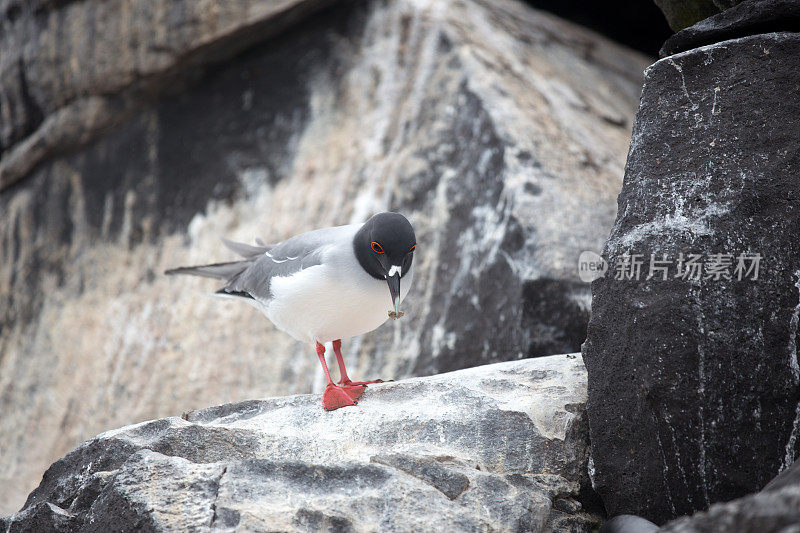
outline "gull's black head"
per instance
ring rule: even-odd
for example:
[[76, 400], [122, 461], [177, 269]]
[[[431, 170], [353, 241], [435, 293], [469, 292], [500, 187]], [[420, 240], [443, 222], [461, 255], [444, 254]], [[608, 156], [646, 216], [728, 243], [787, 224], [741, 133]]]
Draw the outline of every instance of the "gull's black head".
[[355, 254], [362, 268], [374, 278], [387, 281], [392, 299], [395, 305], [395, 312], [399, 312], [400, 279], [410, 270], [416, 245], [416, 239], [413, 228], [408, 220], [402, 214], [391, 212], [383, 212], [372, 216], [357, 233], [354, 239], [354, 246]]
[[391, 212], [382, 212], [371, 217], [357, 233], [354, 240], [355, 254], [364, 270], [376, 279], [385, 280], [391, 274], [400, 273], [400, 277], [406, 274], [411, 267], [416, 241], [414, 230], [409, 221], [402, 214]]

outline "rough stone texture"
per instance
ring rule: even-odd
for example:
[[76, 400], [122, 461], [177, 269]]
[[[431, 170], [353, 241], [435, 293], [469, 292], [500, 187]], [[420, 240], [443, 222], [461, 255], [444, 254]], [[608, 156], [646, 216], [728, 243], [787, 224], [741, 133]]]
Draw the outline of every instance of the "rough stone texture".
[[697, 513], [690, 517], [683, 517], [665, 525], [660, 531], [676, 533], [714, 533], [720, 531], [735, 531], [745, 533], [781, 532], [788, 533], [797, 531], [800, 524], [800, 463], [796, 462], [774, 479], [759, 493], [726, 503], [712, 505], [708, 511]]
[[[232, 258], [218, 238], [277, 240], [314, 228], [363, 220], [378, 209], [400, 210], [414, 222], [420, 244], [415, 264], [418, 269], [404, 318], [343, 346], [351, 376], [367, 378], [424, 375], [497, 361], [579, 350], [588, 320], [589, 288], [578, 280], [575, 264], [583, 249], [600, 250], [611, 226], [645, 59], [584, 30], [511, 1], [404, 1], [344, 4], [311, 18], [206, 73], [188, 65], [180, 77], [197, 82], [136, 110], [129, 119], [76, 152], [49, 155], [50, 159], [0, 195], [0, 408], [0, 510], [14, 512], [46, 466], [88, 437], [109, 428], [201, 406], [252, 397], [321, 391], [325, 384], [313, 348], [294, 343], [248, 305], [201, 297], [218, 287], [214, 280], [165, 278], [160, 272], [172, 266]], [[47, 4], [59, 9], [79, 8], [79, 2]]]
[[659, 52], [661, 58], [698, 47], [736, 38], [766, 33], [783, 32], [800, 32], [800, 4], [795, 0], [748, 0], [716, 15], [712, 16], [678, 32], [665, 41]]
[[[603, 253], [613, 267], [592, 285], [593, 305], [584, 354], [589, 374], [589, 414], [596, 486], [610, 514], [640, 514], [658, 523], [759, 489], [798, 456], [800, 424], [800, 374], [797, 356], [798, 316], [800, 312], [800, 165], [800, 100], [786, 96], [797, 92], [800, 67], [800, 34], [776, 33], [728, 41], [662, 59], [647, 69], [641, 105], [637, 114], [616, 223]], [[700, 280], [677, 279], [677, 261], [680, 254], [700, 254], [705, 267]], [[640, 280], [617, 279], [617, 268], [624, 254], [642, 254], [644, 265]], [[741, 252], [762, 255], [758, 280], [750, 275], [738, 281], [735, 269]], [[733, 254], [730, 280], [714, 278], [712, 254]], [[667, 280], [647, 278], [651, 254], [672, 261]]]
[[794, 486], [774, 492], [757, 494], [725, 503], [715, 504], [707, 511], [699, 513], [691, 517], [682, 518], [669, 523], [658, 531], [668, 533], [715, 533], [721, 531], [735, 531], [743, 533], [781, 532], [788, 533], [796, 532], [800, 523], [800, 487]]
[[675, 31], [679, 31], [700, 21], [732, 7], [743, 0], [654, 0], [665, 16], [671, 28]]
[[641, 517], [630, 515], [618, 515], [604, 522], [598, 533], [652, 533], [658, 530], [658, 526], [647, 520]]
[[588, 432], [585, 422], [586, 372], [579, 355], [561, 355], [485, 366], [431, 377], [369, 387], [358, 406], [326, 413], [320, 406], [318, 394], [229, 404], [113, 430], [88, 441], [52, 465], [19, 514], [2, 519], [12, 532], [36, 526], [63, 531], [199, 531], [236, 529], [246, 531], [591, 531], [600, 521], [579, 504], [581, 486], [587, 486]]
[[328, 4], [333, 0], [239, 0], [232, 2], [184, 0], [159, 1], [155, 0], [88, 0], [68, 2], [5, 0], [0, 3], [0, 116], [0, 190], [24, 177], [38, 164], [54, 153], [84, 144], [130, 115], [140, 104], [180, 82], [187, 67], [222, 61]]

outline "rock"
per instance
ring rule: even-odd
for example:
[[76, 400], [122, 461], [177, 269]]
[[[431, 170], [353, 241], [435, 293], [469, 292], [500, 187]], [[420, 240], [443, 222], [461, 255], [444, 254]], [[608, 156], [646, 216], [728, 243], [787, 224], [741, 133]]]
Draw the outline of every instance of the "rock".
[[0, 136], [0, 190], [26, 176], [38, 164], [59, 151], [84, 144], [125, 119], [146, 101], [184, 80], [179, 76], [192, 66], [211, 64], [225, 60], [329, 4], [332, 0], [281, 0], [233, 2], [199, 2], [180, 0], [167, 4], [153, 0], [139, 1], [133, 10], [122, 1], [98, 2], [89, 0], [61, 2], [8, 0], [0, 20], [0, 47], [6, 52], [0, 60], [0, 98], [3, 121]]
[[800, 486], [800, 462], [795, 461], [794, 463], [783, 471], [766, 485], [761, 491], [764, 492], [775, 491], [787, 486]]
[[618, 515], [604, 522], [598, 533], [652, 533], [659, 530], [658, 526], [643, 518], [632, 515]]
[[690, 518], [682, 518], [669, 523], [658, 530], [662, 532], [698, 533], [703, 532], [712, 533], [720, 531], [739, 531], [743, 533], [755, 533], [767, 531], [794, 531], [800, 521], [800, 488], [796, 486], [771, 493], [760, 493], [730, 502], [715, 504], [707, 511], [698, 513]]
[[29, 529], [36, 523], [52, 529], [67, 515], [65, 531], [175, 531], [179, 530], [382, 531], [481, 530], [504, 531], [590, 531], [600, 525], [597, 517], [581, 507], [580, 490], [589, 483], [586, 471], [588, 448], [584, 411], [586, 376], [580, 357], [560, 355], [491, 365], [427, 378], [370, 386], [358, 406], [327, 413], [319, 406], [319, 396], [296, 396], [228, 404], [106, 432], [88, 441], [51, 466], [18, 514], [3, 519], [12, 531]]
[[699, 22], [678, 32], [665, 41], [659, 52], [661, 58], [691, 49], [732, 39], [753, 35], [778, 32], [796, 32], [800, 30], [800, 4], [793, 0], [749, 0]]
[[774, 479], [759, 493], [729, 502], [712, 505], [708, 511], [697, 513], [690, 517], [683, 517], [667, 524], [659, 531], [679, 533], [713, 533], [718, 531], [733, 530], [745, 533], [759, 533], [767, 531], [794, 531], [800, 521], [800, 463], [797, 462]]
[[743, 0], [654, 0], [665, 16], [671, 28], [675, 31], [681, 30], [718, 13], [734, 6]]
[[73, 514], [57, 506], [47, 502], [41, 502], [27, 508], [23, 511], [12, 516], [0, 517], [0, 530], [7, 533], [28, 532], [45, 532], [66, 533], [75, 531], [79, 524], [77, 517]]
[[[589, 413], [595, 485], [610, 514], [639, 514], [657, 523], [756, 491], [798, 456], [800, 423], [800, 373], [797, 361], [797, 334], [800, 309], [800, 182], [797, 178], [800, 156], [795, 146], [800, 130], [800, 100], [786, 97], [796, 90], [800, 59], [800, 34], [778, 33], [741, 38], [667, 57], [647, 69], [619, 203], [619, 214], [603, 253], [613, 267], [592, 285], [593, 305], [584, 354], [589, 376]], [[625, 256], [640, 254], [644, 264], [638, 281], [625, 270]], [[655, 276], [647, 281], [652, 253], [669, 270], [653, 270]], [[698, 274], [687, 265], [692, 259], [704, 269]], [[684, 257], [683, 278], [678, 276], [679, 255]], [[759, 273], [745, 271], [759, 262]]]
[[[152, 66], [147, 77], [167, 88], [147, 90], [147, 101], [129, 98], [126, 87], [87, 86], [85, 92], [101, 94], [83, 113], [90, 117], [105, 113], [102, 102], [119, 98], [133, 107], [107, 111], [117, 124], [70, 147], [44, 145], [41, 163], [0, 195], [0, 410], [0, 441], [15, 443], [0, 452], [0, 509], [10, 513], [23, 504], [19, 495], [33, 488], [42, 469], [85, 439], [103, 430], [200, 406], [257, 397], [321, 391], [325, 383], [312, 347], [298, 345], [249, 306], [200, 297], [219, 287], [213, 280], [166, 278], [160, 273], [173, 266], [231, 259], [219, 238], [275, 241], [314, 228], [365, 220], [373, 212], [388, 209], [404, 212], [414, 224], [420, 244], [415, 263], [418, 269], [403, 318], [342, 346], [351, 376], [366, 379], [422, 375], [528, 356], [577, 351], [584, 338], [589, 309], [589, 286], [579, 281], [574, 263], [584, 249], [599, 251], [611, 227], [645, 58], [585, 30], [514, 2], [400, 0], [396, 2], [347, 2], [271, 34], [266, 6], [262, 26], [245, 11], [220, 38], [209, 36], [197, 61], [185, 61], [164, 51], [165, 75]], [[232, 9], [211, 1], [170, 13], [169, 24], [154, 16], [153, 29], [211, 24], [205, 11]], [[117, 3], [79, 1], [43, 3], [47, 18], [110, 9]], [[84, 48], [64, 45], [58, 52], [58, 71], [72, 71]], [[243, 32], [259, 42], [233, 58], [228, 36]], [[78, 23], [60, 26], [66, 43], [81, 42], [86, 29]], [[91, 131], [80, 121], [46, 108], [43, 124], [57, 115], [80, 131]], [[126, 29], [119, 56], [140, 57]], [[25, 68], [30, 95], [44, 91], [33, 71]], [[45, 42], [58, 38], [49, 27], [33, 26]], [[23, 7], [15, 25], [32, 17]], [[7, 150], [36, 137], [36, 129]]]
[[593, 30], [619, 43], [632, 48], [652, 57], [656, 57], [659, 49], [667, 38], [673, 34], [662, 12], [653, 1], [633, 2], [625, 0], [609, 0], [602, 2], [587, 0], [578, 0], [567, 2], [556, 0], [530, 0], [526, 3], [538, 9], [544, 10]]

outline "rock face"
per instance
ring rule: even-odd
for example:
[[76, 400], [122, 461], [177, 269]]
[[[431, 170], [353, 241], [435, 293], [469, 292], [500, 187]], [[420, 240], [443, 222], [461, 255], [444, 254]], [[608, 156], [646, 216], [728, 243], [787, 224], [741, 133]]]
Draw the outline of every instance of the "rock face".
[[358, 406], [326, 413], [319, 405], [319, 396], [298, 396], [225, 405], [110, 431], [88, 441], [51, 466], [21, 512], [0, 520], [0, 529], [13, 532], [35, 528], [63, 531], [206, 531], [210, 530], [283, 531], [476, 531], [589, 531], [598, 525], [597, 518], [583, 510], [578, 500], [581, 487], [587, 485], [588, 444], [584, 413], [586, 374], [579, 355], [561, 355], [480, 367], [431, 377], [369, 387]]
[[707, 18], [717, 14], [736, 5], [743, 0], [654, 0], [663, 13], [672, 29], [676, 31], [681, 30]]
[[773, 480], [759, 493], [729, 502], [712, 505], [708, 511], [697, 513], [693, 516], [680, 518], [665, 525], [660, 531], [675, 533], [714, 533], [720, 531], [740, 531], [746, 533], [757, 533], [767, 531], [793, 531], [800, 522], [800, 468], [800, 463], [794, 463], [791, 467]]
[[332, 0], [281, 0], [226, 2], [179, 0], [166, 3], [155, 0], [142, 0], [133, 7], [121, 0], [105, 2], [92, 0], [59, 2], [8, 0], [0, 17], [0, 48], [4, 52], [0, 61], [0, 190], [23, 178], [36, 166], [55, 152], [84, 144], [126, 118], [146, 101], [183, 80], [181, 76], [189, 67], [222, 61], [279, 31], [295, 21], [330, 4]]
[[678, 32], [665, 41], [658, 55], [663, 57], [702, 46], [750, 35], [779, 32], [796, 32], [800, 30], [800, 4], [793, 0], [749, 0], [699, 22]]
[[[185, 9], [161, 13], [158, 2], [116, 15], [116, 2], [42, 2], [37, 12], [21, 6], [3, 39], [29, 28], [29, 37], [56, 43], [23, 49], [27, 94], [36, 100], [43, 121], [20, 118], [5, 138], [4, 162], [29, 140], [44, 151], [33, 170], [0, 194], [0, 411], [0, 456], [0, 510], [14, 512], [46, 466], [88, 437], [109, 428], [202, 406], [254, 397], [321, 391], [324, 383], [313, 349], [295, 343], [247, 305], [200, 297], [218, 287], [212, 280], [164, 278], [165, 268], [232, 258], [218, 238], [276, 241], [309, 229], [364, 220], [375, 210], [401, 210], [414, 223], [420, 244], [405, 318], [343, 346], [350, 374], [364, 378], [423, 375], [503, 360], [579, 350], [588, 320], [589, 290], [577, 277], [575, 263], [583, 249], [599, 250], [611, 226], [645, 59], [578, 27], [512, 2], [445, 1], [345, 2], [274, 34], [269, 12], [255, 6], [233, 14], [228, 2], [186, 3]], [[53, 92], [86, 93], [82, 106], [101, 98], [131, 106], [110, 114], [114, 126], [93, 129], [77, 118], [67, 122], [88, 135], [67, 145], [37, 142], [37, 133], [63, 108], [49, 103], [52, 69], [60, 73]], [[81, 59], [85, 20], [101, 16], [145, 23], [168, 44], [145, 48], [149, 33], [110, 32], [126, 42], [94, 49], [101, 56], [88, 64]], [[78, 90], [74, 84], [96, 63], [103, 84]], [[230, 58], [236, 48], [257, 41], [244, 52]], [[133, 68], [115, 77], [109, 68]], [[146, 90], [129, 89], [148, 80]], [[49, 63], [36, 54], [55, 54]], [[290, 2], [278, 6], [317, 6]]]
[[[800, 100], [786, 96], [796, 92], [800, 59], [800, 34], [774, 33], [731, 40], [668, 57], [647, 68], [641, 105], [636, 118], [616, 222], [603, 254], [612, 266], [604, 277], [592, 283], [593, 305], [584, 355], [589, 375], [589, 415], [596, 486], [610, 514], [631, 513], [659, 522], [758, 490], [797, 457], [800, 444], [800, 372], [798, 368], [797, 338], [800, 309], [800, 156], [796, 140], [800, 134]], [[629, 264], [642, 263], [639, 278]]]

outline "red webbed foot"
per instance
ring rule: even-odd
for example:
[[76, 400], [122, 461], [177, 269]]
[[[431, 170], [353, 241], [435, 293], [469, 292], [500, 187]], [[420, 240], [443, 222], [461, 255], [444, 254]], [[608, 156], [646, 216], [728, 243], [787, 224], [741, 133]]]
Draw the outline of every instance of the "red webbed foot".
[[326, 388], [323, 394], [323, 406], [326, 410], [331, 411], [343, 407], [357, 405], [359, 399], [363, 394], [366, 386], [339, 386], [329, 383]]

